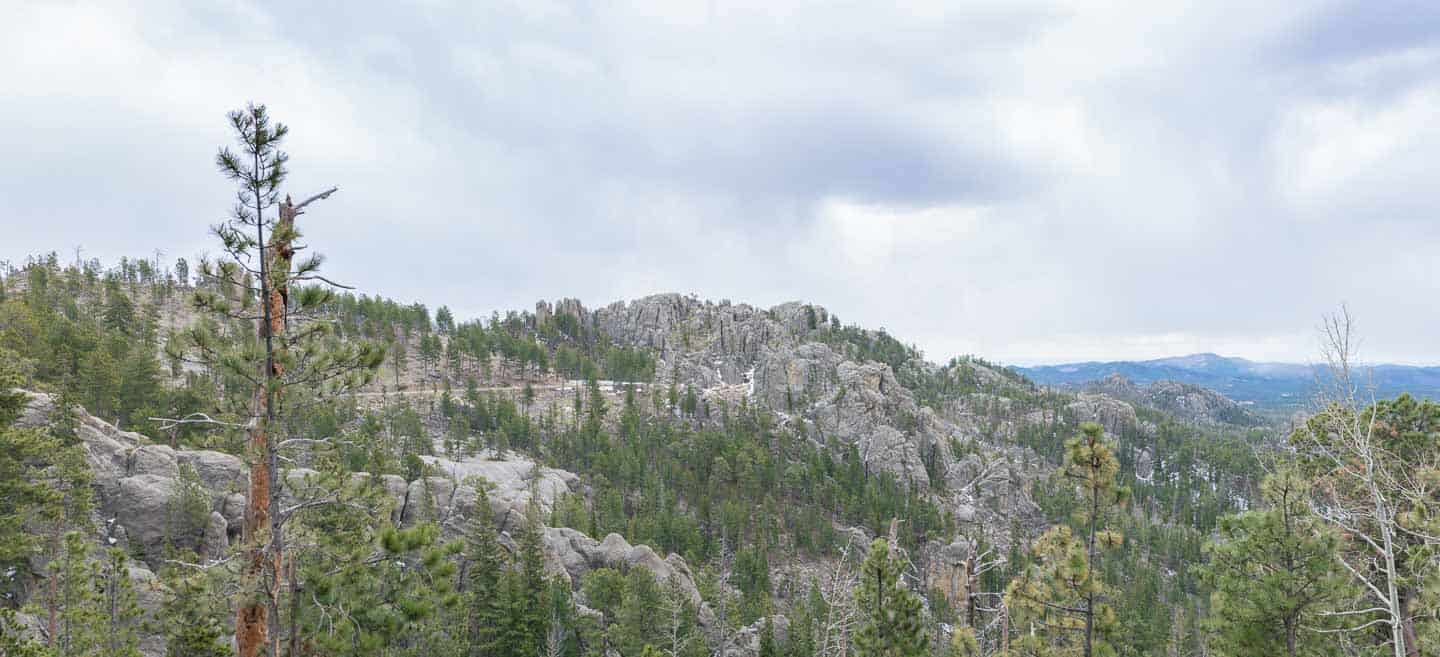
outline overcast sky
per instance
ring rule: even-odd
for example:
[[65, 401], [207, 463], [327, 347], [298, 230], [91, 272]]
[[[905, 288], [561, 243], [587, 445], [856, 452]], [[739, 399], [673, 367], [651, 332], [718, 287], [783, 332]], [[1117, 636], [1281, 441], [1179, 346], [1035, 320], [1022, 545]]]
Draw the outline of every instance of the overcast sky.
[[939, 360], [968, 352], [1011, 363], [1152, 357], [1207, 351], [1267, 360], [1313, 360], [1319, 317], [1346, 301], [1359, 319], [1367, 359], [1440, 364], [1440, 2], [930, 2], [895, 9], [888, 3], [435, 1], [363, 9], [357, 4], [211, 2], [114, 4], [5, 3], [0, 23], [0, 261], [52, 250], [107, 259], [164, 251], [166, 260], [216, 250], [206, 227], [222, 217], [234, 198], [212, 163], [216, 147], [229, 142], [224, 113], [254, 99], [291, 127], [291, 190], [297, 197], [337, 184], [342, 192], [305, 214], [302, 227], [335, 276], [371, 293], [454, 308], [462, 318], [571, 295], [591, 305], [668, 290], [767, 305], [797, 298], [823, 304], [847, 322], [885, 328]]

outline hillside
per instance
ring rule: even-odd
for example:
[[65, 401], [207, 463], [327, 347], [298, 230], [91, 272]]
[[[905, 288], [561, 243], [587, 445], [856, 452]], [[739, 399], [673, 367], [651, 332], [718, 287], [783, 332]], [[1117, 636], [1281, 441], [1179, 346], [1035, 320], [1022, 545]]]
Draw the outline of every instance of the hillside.
[[[1027, 546], [1048, 527], [1073, 521], [1074, 487], [1060, 473], [1068, 439], [1094, 421], [1116, 450], [1118, 478], [1132, 490], [1130, 511], [1114, 518], [1130, 541], [1107, 559], [1107, 583], [1126, 594], [1117, 607], [1135, 655], [1190, 641], [1206, 600], [1191, 568], [1202, 561], [1200, 546], [1222, 516], [1247, 507], [1260, 477], [1254, 450], [1273, 441], [1245, 415], [1191, 389], [1053, 391], [975, 357], [934, 364], [886, 332], [845, 325], [823, 306], [794, 302], [769, 308], [664, 293], [592, 309], [564, 299], [480, 321], [369, 296], [339, 295], [324, 312], [342, 342], [383, 342], [388, 353], [374, 380], [354, 393], [297, 407], [291, 436], [337, 444], [336, 449], [288, 453], [281, 485], [288, 500], [306, 499], [331, 481], [369, 481], [364, 524], [373, 531], [437, 529], [432, 541], [474, 542], [475, 496], [486, 488], [498, 541], [519, 556], [533, 517], [537, 555], [573, 598], [578, 617], [611, 622], [610, 610], [584, 585], [590, 572], [644, 567], [661, 585], [676, 578], [695, 614], [694, 640], [737, 656], [757, 656], [763, 626], [818, 622], [808, 598], [873, 538], [890, 535], [909, 563], [906, 577], [936, 619], [956, 613], [984, 647], [1006, 641], [997, 597], [1034, 562]], [[169, 329], [193, 317], [185, 302], [197, 289], [165, 268], [66, 268], [44, 258], [4, 277], [0, 342], [13, 352], [31, 403], [23, 425], [75, 436], [88, 464], [97, 507], [89, 530], [95, 545], [122, 545], [157, 582], [174, 577], [169, 553], [226, 562], [240, 538], [245, 491], [240, 431], [186, 426], [168, 432], [152, 417], [202, 412], [238, 420], [220, 372], [176, 360], [164, 349]], [[44, 608], [39, 586], [51, 562], [38, 554], [11, 583], [13, 596]], [[167, 518], [181, 504], [195, 507], [194, 527], [178, 530]], [[72, 431], [56, 419], [63, 398], [79, 403]], [[571, 627], [581, 643], [596, 640], [579, 620]], [[163, 637], [148, 636], [145, 653], [158, 654]], [[178, 484], [189, 464], [199, 483]], [[315, 534], [317, 556], [329, 539]]]
[[1156, 381], [1144, 386], [1140, 386], [1119, 374], [1111, 374], [1103, 379], [1086, 383], [1080, 389], [1089, 393], [1102, 394], [1131, 403], [1148, 406], [1196, 423], [1223, 424], [1245, 427], [1259, 426], [1264, 420], [1251, 409], [1249, 405], [1239, 403], [1213, 390], [1198, 385], [1166, 380]]

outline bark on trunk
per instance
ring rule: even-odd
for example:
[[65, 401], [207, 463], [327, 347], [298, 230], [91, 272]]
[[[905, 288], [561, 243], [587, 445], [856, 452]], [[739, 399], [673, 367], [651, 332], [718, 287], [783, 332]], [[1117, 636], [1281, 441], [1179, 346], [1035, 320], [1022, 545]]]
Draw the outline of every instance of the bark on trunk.
[[1414, 596], [1414, 591], [1410, 589], [1402, 589], [1401, 593], [1400, 609], [1402, 617], [1402, 634], [1404, 638], [1407, 657], [1420, 657], [1419, 641], [1411, 611], [1411, 603]]
[[[270, 244], [261, 249], [260, 259], [263, 318], [258, 325], [258, 333], [265, 343], [266, 359], [259, 369], [264, 385], [255, 392], [253, 421], [248, 431], [247, 449], [250, 460], [250, 480], [243, 534], [248, 550], [242, 581], [248, 594], [237, 612], [236, 639], [238, 657], [261, 657], [264, 650], [274, 657], [279, 655], [278, 617], [271, 607], [278, 603], [283, 543], [278, 522], [278, 499], [273, 495], [277, 480], [275, 448], [269, 434], [270, 425], [275, 418], [275, 383], [282, 374], [273, 341], [284, 332], [287, 290], [284, 284], [293, 250], [287, 240], [296, 213], [288, 196], [280, 207], [279, 218]], [[264, 244], [263, 228], [257, 228], [258, 242]], [[283, 272], [277, 279], [271, 280], [273, 271]], [[277, 231], [282, 240], [273, 239]], [[256, 217], [262, 216], [257, 206]]]
[[272, 554], [268, 564], [263, 534], [270, 529], [271, 479], [268, 436], [265, 419], [269, 413], [268, 394], [263, 389], [256, 392], [254, 425], [249, 431], [247, 452], [250, 460], [250, 480], [243, 532], [248, 551], [243, 578], [247, 594], [237, 613], [236, 638], [238, 657], [259, 657], [267, 647], [269, 630], [269, 601], [262, 598], [262, 591], [268, 593], [273, 590], [265, 581], [267, 565], [278, 563]]

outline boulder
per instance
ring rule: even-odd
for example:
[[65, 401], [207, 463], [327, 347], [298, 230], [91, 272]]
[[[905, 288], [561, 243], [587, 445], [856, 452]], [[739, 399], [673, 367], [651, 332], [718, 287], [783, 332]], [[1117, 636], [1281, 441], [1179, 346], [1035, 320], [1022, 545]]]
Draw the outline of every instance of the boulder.
[[450, 515], [450, 505], [455, 486], [453, 480], [443, 477], [427, 477], [413, 481], [409, 484], [406, 497], [406, 503], [401, 515], [401, 524], [410, 525], [425, 521], [441, 522]]
[[382, 486], [393, 501], [391, 513], [391, 523], [400, 523], [404, 510], [409, 486], [403, 477], [393, 474], [380, 475], [380, 481]]
[[146, 555], [160, 555], [165, 547], [170, 516], [169, 504], [173, 491], [174, 479], [154, 474], [142, 474], [123, 478], [119, 483], [119, 502], [114, 505], [114, 515], [118, 523], [124, 527], [132, 546], [137, 547]]
[[620, 535], [612, 533], [599, 542], [572, 528], [545, 528], [543, 537], [548, 569], [557, 574], [562, 573], [568, 576], [574, 586], [578, 586], [585, 573], [598, 568], [610, 568], [623, 571], [638, 567], [648, 570], [663, 586], [673, 578], [687, 598], [698, 607], [703, 604], [691, 570], [682, 557], [672, 554], [663, 559], [651, 548], [645, 545], [632, 546]]
[[229, 524], [225, 517], [217, 511], [211, 511], [208, 517], [200, 547], [202, 558], [217, 560], [223, 558], [229, 547]]
[[220, 511], [226, 520], [229, 534], [233, 537], [239, 535], [243, 529], [244, 520], [248, 498], [242, 493], [233, 493], [224, 497], [220, 505]]
[[1107, 434], [1118, 435], [1127, 428], [1137, 426], [1138, 422], [1134, 407], [1123, 401], [1101, 394], [1080, 393], [1073, 402], [1067, 405], [1067, 409], [1080, 420], [1094, 422], [1102, 426]]
[[177, 453], [178, 462], [192, 467], [204, 487], [218, 500], [232, 493], [245, 490], [248, 482], [248, 473], [242, 460], [235, 456], [211, 450], [182, 450]]
[[[580, 490], [579, 476], [567, 471], [541, 466], [529, 459], [514, 455], [501, 456], [490, 450], [486, 450], [473, 457], [454, 459], [429, 456], [421, 457], [429, 466], [452, 481], [465, 485], [478, 480], [486, 481], [487, 494], [497, 521], [502, 529], [514, 529], [531, 502], [537, 504], [542, 514], [549, 514], [560, 496]], [[444, 495], [444, 505], [437, 504], [436, 508], [448, 507], [453, 489], [447, 489]], [[412, 482], [407, 509], [417, 501]], [[473, 505], [473, 496], [467, 493], [461, 501], [468, 500]]]
[[130, 462], [127, 474], [131, 476], [149, 475], [173, 479], [178, 477], [178, 462], [175, 450], [165, 445], [144, 445], [131, 452]]
[[[142, 623], [153, 625], [158, 619], [167, 591], [162, 581], [150, 570], [132, 561], [129, 565], [129, 577], [136, 594], [136, 602], [142, 613], [141, 617]], [[146, 657], [160, 657], [166, 653], [166, 641], [163, 633], [142, 631], [140, 635], [139, 651]]]
[[[750, 625], [740, 628], [730, 639], [720, 652], [720, 657], [758, 657], [760, 653], [760, 641], [766, 619], [762, 617]], [[777, 643], [783, 645], [788, 638], [789, 620], [783, 615], [776, 614], [770, 617], [772, 633]]]

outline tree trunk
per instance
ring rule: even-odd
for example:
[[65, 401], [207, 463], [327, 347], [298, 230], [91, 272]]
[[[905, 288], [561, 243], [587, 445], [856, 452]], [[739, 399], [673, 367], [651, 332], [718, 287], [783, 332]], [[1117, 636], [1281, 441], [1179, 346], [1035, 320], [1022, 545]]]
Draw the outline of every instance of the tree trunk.
[[290, 606], [288, 628], [289, 657], [297, 657], [301, 654], [300, 647], [300, 637], [298, 624], [299, 606], [299, 586], [297, 570], [298, 566], [297, 560], [293, 556], [288, 563], [288, 579], [290, 599]]
[[1374, 506], [1374, 515], [1380, 530], [1382, 541], [1384, 574], [1386, 578], [1386, 603], [1388, 610], [1393, 657], [1407, 657], [1404, 629], [1404, 619], [1397, 582], [1398, 574], [1395, 557], [1393, 514], [1386, 503], [1378, 485], [1375, 480], [1373, 459], [1367, 454], [1366, 463], [1367, 483]]
[[1410, 588], [1400, 590], [1400, 608], [1402, 619], [1402, 635], [1404, 639], [1407, 657], [1420, 657], [1419, 641], [1411, 611], [1411, 603], [1416, 591]]
[[57, 525], [51, 536], [51, 562], [49, 566], [52, 571], [47, 579], [49, 595], [46, 606], [48, 614], [47, 625], [47, 647], [55, 647], [59, 630], [58, 610], [59, 606], [58, 578], [57, 573], [53, 572], [53, 564], [60, 556], [60, 543], [59, 538], [60, 526]]
[[256, 410], [249, 433], [247, 450], [250, 461], [250, 481], [243, 530], [243, 536], [248, 549], [242, 577], [245, 594], [237, 614], [236, 639], [238, 657], [259, 657], [267, 644], [269, 624], [269, 603], [261, 597], [261, 592], [267, 588], [264, 582], [267, 556], [262, 536], [269, 528], [272, 473], [270, 472], [269, 445], [265, 419], [269, 412], [269, 395], [265, 389], [257, 390], [254, 401]]
[[[1094, 580], [1095, 575], [1094, 571], [1096, 527], [1099, 509], [1099, 492], [1093, 479], [1090, 483], [1091, 491], [1091, 509], [1090, 513], [1087, 540], [1087, 583]], [[1083, 657], [1092, 657], [1093, 652], [1094, 610], [1094, 592], [1086, 592]], [[1092, 475], [1100, 468], [1093, 455], [1090, 463]], [[1091, 437], [1090, 442], [1091, 453], [1094, 453], [1096, 440]]]
[[[236, 639], [238, 657], [260, 657], [264, 649], [273, 657], [279, 656], [278, 615], [270, 608], [278, 602], [280, 569], [283, 542], [278, 521], [278, 497], [273, 495], [277, 480], [277, 455], [268, 431], [275, 418], [275, 389], [282, 372], [276, 360], [274, 339], [284, 331], [287, 290], [282, 281], [272, 281], [272, 271], [288, 272], [292, 249], [288, 242], [274, 242], [259, 249], [263, 317], [257, 328], [265, 344], [266, 358], [260, 370], [261, 387], [256, 391], [252, 404], [254, 411], [248, 433], [247, 450], [250, 461], [250, 479], [243, 535], [248, 549], [242, 580], [246, 596], [237, 612]], [[296, 214], [288, 196], [281, 205], [276, 230], [286, 239]], [[256, 194], [257, 243], [265, 246], [262, 213]], [[261, 540], [268, 532], [268, 541]]]

